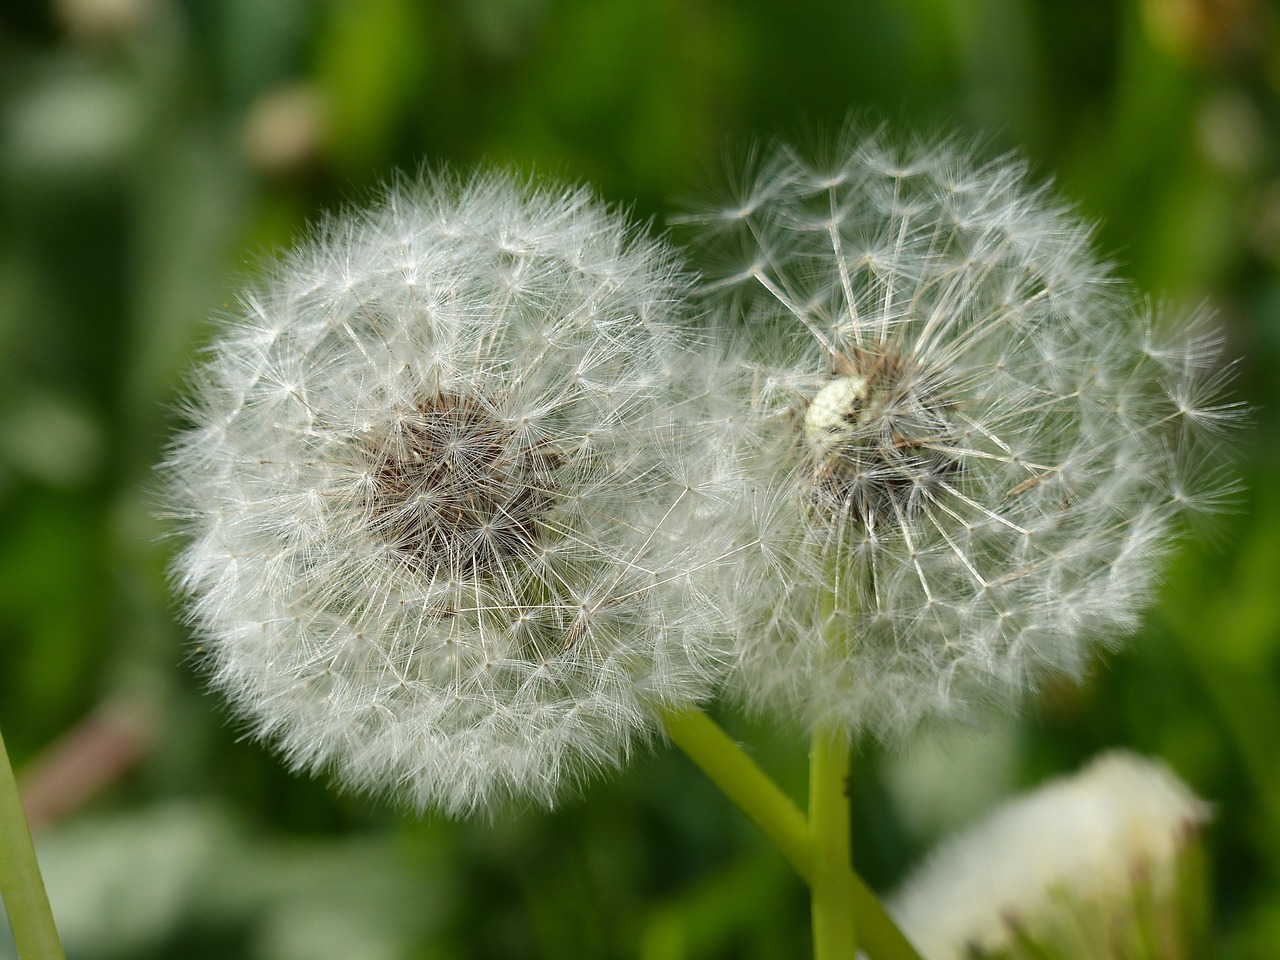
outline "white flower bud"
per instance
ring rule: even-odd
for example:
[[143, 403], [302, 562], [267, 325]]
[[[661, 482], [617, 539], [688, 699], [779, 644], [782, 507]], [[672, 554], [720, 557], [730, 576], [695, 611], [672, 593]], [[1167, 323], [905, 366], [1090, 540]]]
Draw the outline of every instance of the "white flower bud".
[[277, 744], [294, 768], [332, 770], [343, 784], [460, 815], [509, 797], [551, 804], [565, 784], [623, 762], [634, 739], [650, 734], [652, 710], [704, 696], [723, 656], [712, 643], [724, 633], [710, 580], [728, 546], [709, 520], [725, 497], [692, 386], [702, 374], [684, 333], [686, 285], [666, 247], [640, 237], [584, 190], [519, 184], [501, 175], [479, 175], [462, 183], [443, 177], [395, 187], [372, 210], [333, 217], [242, 299], [240, 311], [221, 331], [195, 381], [189, 428], [177, 438], [165, 468], [174, 508], [190, 541], [174, 566], [213, 681], [257, 734]]
[[1194, 906], [1186, 897], [1204, 894], [1184, 857], [1196, 857], [1192, 845], [1211, 811], [1161, 763], [1118, 750], [1099, 757], [1075, 776], [1056, 780], [1001, 807], [983, 821], [944, 841], [887, 904], [904, 932], [927, 960], [964, 960], [981, 957], [1022, 958], [1077, 956], [1100, 960], [1109, 958], [1201, 956], [1190, 942], [1196, 931], [1181, 928], [1196, 921], [1182, 912]]
[[1221, 403], [1216, 341], [1198, 317], [1159, 322], [1090, 252], [1090, 229], [1040, 189], [1028, 187], [1023, 163], [1009, 158], [978, 164], [953, 143], [919, 144], [896, 150], [881, 136], [845, 136], [824, 163], [778, 149], [746, 173], [744, 190], [719, 209], [694, 216], [705, 260], [722, 265], [703, 285], [706, 295], [740, 341], [742, 412], [735, 428], [759, 494], [736, 556], [738, 592], [732, 606], [743, 615], [733, 687], [750, 706], [799, 717], [804, 725], [899, 738], [929, 716], [966, 717], [980, 704], [1011, 706], [1048, 673], [1082, 674], [1091, 648], [1133, 628], [1184, 509], [1215, 505], [1225, 486], [1212, 468], [1223, 430], [1238, 414]]

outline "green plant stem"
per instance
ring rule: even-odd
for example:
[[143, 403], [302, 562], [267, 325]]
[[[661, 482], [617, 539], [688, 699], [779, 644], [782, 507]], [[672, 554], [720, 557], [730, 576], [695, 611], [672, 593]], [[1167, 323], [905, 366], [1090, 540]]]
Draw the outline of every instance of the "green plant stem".
[[2, 735], [0, 735], [0, 889], [20, 960], [64, 960], [64, 954], [51, 912], [17, 786]]
[[850, 748], [845, 737], [821, 728], [814, 733], [810, 754], [809, 828], [812, 840], [813, 860], [811, 911], [815, 960], [856, 960], [857, 942], [854, 909], [857, 899], [857, 885], [853, 881], [849, 792]]
[[812, 852], [808, 826], [799, 808], [753, 760], [706, 714], [695, 708], [664, 712], [663, 719], [668, 736], [763, 833], [780, 852], [799, 876], [809, 884], [812, 871]]
[[885, 909], [880, 900], [856, 871], [850, 870], [853, 887], [853, 910], [858, 940], [863, 951], [874, 960], [924, 960]]
[[[708, 716], [695, 708], [664, 712], [663, 719], [668, 736], [768, 838], [807, 885], [813, 886], [815, 838], [803, 813], [789, 796]], [[846, 875], [838, 886], [846, 899], [842, 910], [852, 909], [864, 950], [875, 960], [921, 960], [920, 955], [909, 943], [869, 887], [852, 870], [847, 854], [840, 863]], [[839, 800], [845, 811], [845, 852], [849, 851], [848, 798]], [[843, 793], [845, 772], [838, 788]]]

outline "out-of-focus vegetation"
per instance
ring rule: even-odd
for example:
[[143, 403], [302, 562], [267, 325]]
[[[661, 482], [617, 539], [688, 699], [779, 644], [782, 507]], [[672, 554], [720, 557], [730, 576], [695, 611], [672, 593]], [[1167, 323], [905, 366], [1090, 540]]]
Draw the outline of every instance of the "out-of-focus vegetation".
[[[1172, 304], [1215, 308], [1239, 364], [1238, 392], [1256, 408], [1239, 470], [1248, 485], [1233, 509], [1179, 554], [1145, 630], [1098, 667], [1090, 684], [1049, 690], [1039, 711], [980, 734], [959, 734], [888, 756], [868, 745], [857, 758], [855, 860], [874, 886], [890, 887], [933, 840], [1007, 795], [1115, 744], [1160, 756], [1216, 808], [1209, 843], [1221, 956], [1270, 960], [1280, 954], [1280, 182], [1280, 13], [1263, 0], [795, 0], [270, 0], [19, 0], [0, 6], [0, 723], [26, 788], [55, 908], [73, 958], [419, 958], [791, 958], [807, 953], [807, 893], [783, 862], [678, 753], [655, 750], [559, 810], [476, 824], [420, 820], [287, 774], [263, 747], [243, 741], [218, 700], [206, 694], [163, 580], [168, 543], [150, 489], [184, 369], [257, 257], [287, 243], [319, 210], [363, 197], [399, 169], [494, 162], [595, 183], [607, 198], [656, 220], [754, 136], [803, 138], [860, 110], [913, 129], [987, 132], [991, 151], [1017, 147], [1092, 219], [1121, 272]], [[804, 744], [724, 716], [787, 787], [803, 795]]]

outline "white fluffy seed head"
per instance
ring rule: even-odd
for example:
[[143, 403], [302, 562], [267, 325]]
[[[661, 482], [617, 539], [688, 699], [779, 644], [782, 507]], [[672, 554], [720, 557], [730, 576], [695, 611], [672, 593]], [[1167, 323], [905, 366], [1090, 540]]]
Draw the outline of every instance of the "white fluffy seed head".
[[812, 162], [785, 148], [755, 158], [737, 197], [692, 217], [704, 263], [714, 264], [702, 290], [740, 342], [742, 414], [737, 424], [759, 497], [739, 541], [736, 609], [743, 614], [732, 686], [756, 709], [798, 716], [806, 724], [899, 738], [928, 717], [968, 717], [980, 703], [1011, 706], [1046, 673], [1082, 674], [1090, 648], [1133, 628], [1182, 511], [1219, 501], [1223, 482], [1211, 467], [1237, 413], [1222, 403], [1216, 340], [1200, 316], [1156, 319], [1090, 252], [1090, 229], [1044, 191], [1027, 184], [1024, 164], [1008, 157], [980, 164], [954, 142], [919, 142], [897, 149], [884, 135], [847, 133], [828, 162]]
[[521, 183], [496, 173], [459, 181], [443, 175], [393, 188], [370, 210], [331, 218], [245, 296], [196, 374], [187, 427], [164, 465], [172, 506], [189, 541], [173, 567], [213, 680], [256, 733], [276, 744], [295, 768], [331, 770], [345, 785], [461, 815], [513, 797], [546, 804], [595, 768], [617, 766], [651, 727], [653, 709], [703, 697], [723, 658], [712, 641], [723, 632], [711, 578], [728, 547], [707, 520], [723, 501], [732, 463], [708, 462], [707, 424], [691, 391], [699, 367], [687, 339], [686, 286], [667, 247], [642, 238], [585, 190]]
[[[1184, 896], [1196, 893], [1189, 864], [1181, 864], [1210, 814], [1209, 807], [1160, 762], [1117, 750], [1101, 756], [1076, 775], [1056, 780], [1006, 804], [982, 821], [942, 843], [890, 899], [887, 906], [907, 936], [927, 960], [966, 960], [973, 957], [1087, 956], [1093, 958], [1148, 956], [1144, 951], [1127, 952], [1131, 944], [1157, 941], [1157, 956], [1191, 956], [1186, 945], [1169, 944], [1167, 939], [1192, 918], [1179, 915], [1190, 906]], [[1060, 952], [1054, 945], [1064, 943], [1070, 948]]]

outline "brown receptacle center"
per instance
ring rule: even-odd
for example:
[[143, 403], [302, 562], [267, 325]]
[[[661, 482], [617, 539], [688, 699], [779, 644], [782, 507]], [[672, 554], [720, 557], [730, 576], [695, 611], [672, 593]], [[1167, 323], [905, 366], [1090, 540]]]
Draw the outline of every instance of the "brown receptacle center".
[[832, 519], [843, 518], [862, 524], [905, 517], [923, 507], [959, 472], [961, 465], [950, 403], [943, 399], [938, 381], [898, 352], [857, 350], [838, 357], [831, 380], [811, 399], [805, 411], [803, 428], [812, 508]]
[[528, 432], [516, 431], [481, 398], [441, 392], [420, 400], [415, 409], [398, 418], [369, 450], [373, 491], [369, 522], [373, 531], [407, 562], [435, 574], [460, 579], [486, 575], [529, 548], [539, 537], [541, 522], [554, 500], [552, 484], [560, 458], [543, 444], [530, 440]]

